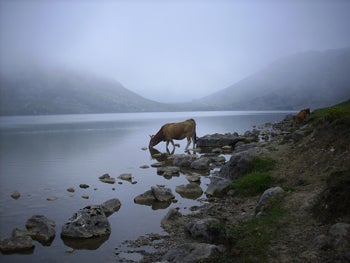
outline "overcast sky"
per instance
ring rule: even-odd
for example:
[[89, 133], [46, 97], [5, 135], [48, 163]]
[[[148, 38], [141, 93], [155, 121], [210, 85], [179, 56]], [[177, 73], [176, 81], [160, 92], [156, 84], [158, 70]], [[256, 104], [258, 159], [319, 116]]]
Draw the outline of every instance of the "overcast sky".
[[147, 98], [164, 102], [187, 101], [204, 96], [229, 86], [262, 68], [278, 58], [300, 52], [312, 50], [322, 50], [350, 46], [350, 1], [334, 1], [297, 0], [285, 1], [233, 1], [215, 0], [211, 1], [189, 0], [148, 0], [100, 1], [86, 0], [62, 1], [0, 0], [0, 58], [2, 67], [20, 63], [44, 62], [62, 65], [70, 69], [82, 70], [117, 80], [127, 88]]

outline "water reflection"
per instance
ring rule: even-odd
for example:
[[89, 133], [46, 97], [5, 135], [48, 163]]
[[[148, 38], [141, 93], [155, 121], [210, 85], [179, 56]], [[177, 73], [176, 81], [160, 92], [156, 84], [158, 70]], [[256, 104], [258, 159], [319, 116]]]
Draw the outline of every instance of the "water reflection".
[[104, 235], [106, 236], [96, 238], [84, 239], [72, 239], [61, 237], [62, 240], [65, 245], [71, 248], [76, 249], [83, 250], [81, 249], [90, 250], [95, 250], [97, 249], [104, 243], [108, 240], [110, 235]]

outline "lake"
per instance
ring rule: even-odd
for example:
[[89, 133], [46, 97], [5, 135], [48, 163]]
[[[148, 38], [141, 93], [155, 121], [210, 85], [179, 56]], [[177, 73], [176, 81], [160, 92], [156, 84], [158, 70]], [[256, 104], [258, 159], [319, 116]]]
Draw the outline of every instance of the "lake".
[[[0, 255], [0, 262], [76, 262], [81, 260], [87, 262], [116, 262], [120, 260], [115, 251], [121, 252], [129, 250], [122, 243], [126, 240], [135, 239], [139, 236], [151, 233], [165, 234], [160, 225], [160, 221], [170, 207], [179, 208], [181, 213], [186, 214], [191, 206], [200, 205], [204, 195], [196, 200], [183, 198], [175, 192], [176, 186], [188, 183], [184, 174], [168, 179], [158, 175], [155, 168], [141, 169], [141, 165], [149, 165], [156, 162], [151, 156], [149, 151], [141, 149], [148, 146], [149, 134], [155, 134], [164, 123], [181, 121], [191, 118], [196, 120], [198, 138], [207, 134], [235, 132], [243, 133], [247, 130], [251, 130], [253, 125], [282, 120], [290, 111], [232, 111], [228, 112], [193, 112], [108, 114], [0, 117], [0, 238], [11, 236], [12, 229], [16, 228], [25, 229], [25, 222], [33, 215], [44, 215], [56, 222], [56, 236], [51, 246], [47, 247], [36, 242], [33, 254], [24, 254]], [[91, 204], [99, 204], [112, 198], [118, 198], [122, 205], [119, 211], [108, 217], [113, 232], [108, 239], [100, 242], [93, 248], [76, 249], [71, 253], [65, 253], [69, 247], [60, 238], [61, 227], [75, 212]], [[172, 189], [177, 201], [165, 209], [156, 209], [149, 206], [135, 204], [133, 200], [136, 196], [148, 190], [155, 185], [164, 185]], [[98, 178], [106, 172], [123, 184], [108, 184], [100, 182]], [[121, 173], [131, 173], [136, 184], [116, 179]], [[208, 174], [201, 177], [201, 186], [204, 192], [210, 180]], [[175, 153], [183, 153], [187, 140], [182, 140], [180, 148], [176, 148]], [[165, 152], [165, 143], [161, 143], [155, 147], [161, 152]], [[11, 195], [16, 190], [22, 195], [17, 201]], [[120, 253], [137, 261], [137, 254], [133, 255]], [[78, 188], [81, 183], [90, 185], [87, 189]], [[74, 187], [76, 192], [70, 193], [66, 190], [70, 187]], [[46, 201], [51, 196], [57, 197], [56, 201]], [[83, 194], [89, 195], [89, 199], [82, 199]]]

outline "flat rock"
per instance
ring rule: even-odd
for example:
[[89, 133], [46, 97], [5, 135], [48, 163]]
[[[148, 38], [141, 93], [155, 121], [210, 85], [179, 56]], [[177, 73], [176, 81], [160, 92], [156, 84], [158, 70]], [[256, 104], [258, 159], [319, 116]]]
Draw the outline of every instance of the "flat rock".
[[79, 187], [85, 189], [91, 187], [89, 185], [85, 184], [80, 184]]
[[31, 237], [39, 242], [44, 245], [50, 245], [55, 237], [56, 232], [55, 231], [55, 226], [56, 226], [55, 222], [42, 215], [35, 215], [28, 219], [25, 226]]
[[196, 199], [200, 197], [203, 193], [203, 191], [201, 187], [197, 184], [195, 183], [191, 183], [189, 184], [177, 186], [175, 191], [181, 195], [182, 197], [192, 199]]
[[196, 173], [191, 173], [193, 174], [186, 175], [186, 179], [190, 182], [200, 182], [201, 176], [200, 174]]
[[100, 181], [105, 183], [114, 184], [115, 182], [115, 178], [111, 177], [109, 174], [105, 174], [99, 177], [99, 179]]
[[35, 246], [33, 241], [31, 237], [27, 236], [13, 236], [11, 237], [0, 240], [0, 251], [3, 253], [18, 253], [31, 252], [34, 248]]
[[134, 198], [134, 202], [138, 204], [145, 205], [150, 205], [157, 200], [154, 195], [152, 191], [153, 190], [149, 190], [144, 193], [139, 195]]
[[130, 173], [125, 173], [118, 176], [118, 178], [122, 180], [131, 181], [132, 179], [132, 174]]
[[152, 167], [156, 168], [161, 167], [165, 165], [165, 162], [155, 162], [157, 163], [152, 163], [151, 166]]
[[103, 206], [97, 205], [91, 205], [93, 206], [88, 206], [74, 213], [72, 217], [62, 226], [61, 236], [64, 238], [79, 239], [87, 239], [91, 238], [102, 237], [110, 235], [111, 231], [111, 227], [102, 207]]
[[58, 199], [58, 197], [54, 196], [50, 196], [52, 197], [48, 197], [47, 200], [50, 201], [54, 201]]
[[196, 159], [196, 160], [192, 162], [190, 167], [193, 169], [198, 170], [205, 170], [209, 169], [210, 159], [207, 157], [200, 157], [202, 158]]

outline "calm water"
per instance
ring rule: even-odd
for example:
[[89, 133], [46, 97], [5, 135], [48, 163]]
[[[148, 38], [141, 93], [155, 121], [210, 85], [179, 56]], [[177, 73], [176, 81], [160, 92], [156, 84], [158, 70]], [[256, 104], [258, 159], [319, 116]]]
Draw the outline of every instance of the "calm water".
[[[151, 158], [150, 152], [141, 150], [142, 146], [147, 148], [150, 134], [155, 134], [163, 123], [181, 121], [193, 117], [197, 123], [197, 137], [212, 133], [243, 132], [252, 128], [252, 125], [281, 120], [288, 112], [278, 112], [203, 112], [157, 113], [79, 115], [40, 116], [30, 117], [0, 117], [0, 237], [3, 238], [10, 235], [13, 228], [25, 229], [26, 220], [36, 214], [42, 214], [56, 222], [56, 237], [49, 248], [37, 243], [34, 252], [29, 255], [0, 255], [0, 262], [76, 262], [81, 259], [87, 262], [115, 262], [120, 261], [115, 254], [115, 247], [120, 252], [128, 249], [122, 246], [122, 242], [151, 232], [164, 234], [159, 222], [170, 208], [153, 210], [152, 207], [134, 204], [133, 198], [158, 184], [171, 188], [178, 201], [168, 207], [179, 207], [182, 213], [188, 213], [188, 208], [194, 205], [200, 205], [200, 201], [183, 198], [175, 192], [176, 186], [188, 183], [183, 173], [169, 180], [157, 175], [155, 168], [143, 169], [139, 167], [145, 164], [149, 165], [157, 161]], [[70, 254], [64, 252], [69, 248], [60, 238], [61, 227], [76, 211], [90, 204], [99, 204], [111, 198], [117, 198], [122, 202], [121, 210], [109, 217], [112, 230], [109, 239], [96, 244], [99, 249], [77, 249]], [[131, 173], [136, 184], [125, 181], [121, 184], [106, 184], [99, 181], [98, 177], [107, 172], [116, 179], [121, 173]], [[201, 185], [204, 192], [209, 181], [208, 176], [202, 176]], [[22, 196], [17, 200], [13, 200], [10, 196], [16, 189]], [[183, 153], [186, 141], [180, 141], [181, 147], [174, 153]], [[156, 147], [160, 152], [165, 152], [165, 144], [161, 143]], [[79, 189], [81, 182], [91, 186], [87, 189]], [[69, 187], [73, 187], [77, 190], [73, 194], [65, 191]], [[56, 201], [46, 201], [49, 196], [59, 197]], [[80, 196], [87, 193], [91, 197], [87, 200]]]

